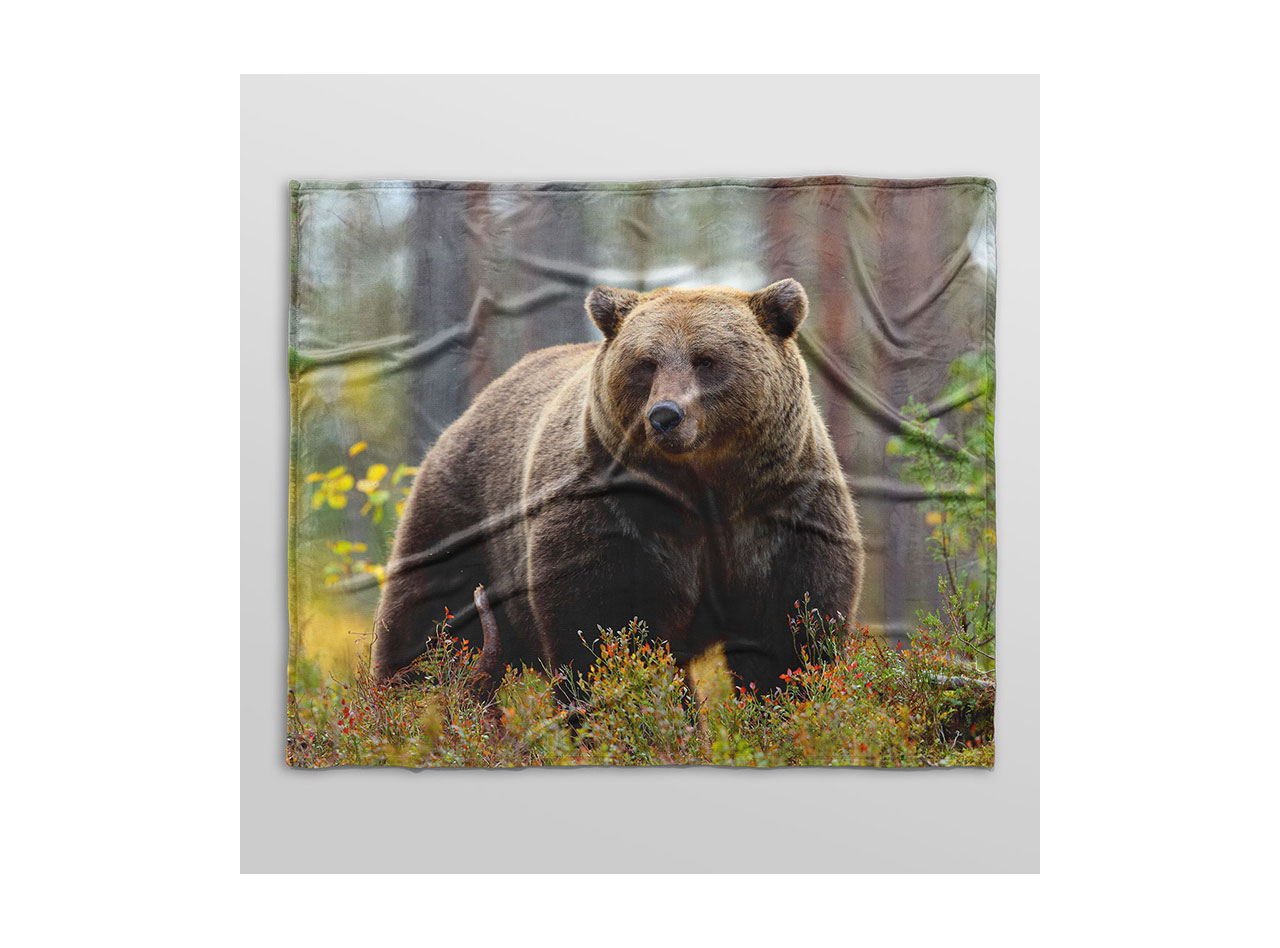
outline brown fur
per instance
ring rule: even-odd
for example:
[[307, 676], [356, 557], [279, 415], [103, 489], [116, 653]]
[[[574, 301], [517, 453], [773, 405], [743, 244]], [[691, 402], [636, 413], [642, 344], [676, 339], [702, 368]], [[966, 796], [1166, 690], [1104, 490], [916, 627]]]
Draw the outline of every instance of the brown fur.
[[[639, 616], [682, 663], [716, 643], [723, 643], [728, 665], [741, 682], [772, 690], [781, 673], [798, 662], [787, 620], [793, 601], [808, 591], [817, 609], [853, 617], [861, 583], [862, 547], [856, 513], [829, 436], [811, 396], [805, 366], [793, 337], [808, 308], [801, 285], [786, 279], [754, 294], [721, 287], [644, 293], [601, 287], [588, 296], [587, 309], [606, 337], [603, 343], [559, 346], [531, 353], [481, 393], [467, 412], [445, 431], [423, 461], [399, 532], [376, 624], [375, 666], [382, 677], [392, 676], [419, 655], [446, 605], [458, 610], [455, 628], [474, 641], [480, 630], [470, 591], [483, 582], [501, 630], [502, 661], [584, 670], [590, 658], [579, 636]], [[664, 435], [648, 422], [649, 410], [663, 400], [680, 406], [685, 418]]]

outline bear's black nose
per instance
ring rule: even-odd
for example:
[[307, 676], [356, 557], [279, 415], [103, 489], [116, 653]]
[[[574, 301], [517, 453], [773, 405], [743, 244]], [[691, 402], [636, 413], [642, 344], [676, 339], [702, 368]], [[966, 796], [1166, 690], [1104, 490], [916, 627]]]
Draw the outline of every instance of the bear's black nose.
[[649, 421], [657, 432], [664, 434], [676, 428], [684, 418], [684, 412], [674, 403], [670, 401], [661, 401], [652, 408], [648, 415]]

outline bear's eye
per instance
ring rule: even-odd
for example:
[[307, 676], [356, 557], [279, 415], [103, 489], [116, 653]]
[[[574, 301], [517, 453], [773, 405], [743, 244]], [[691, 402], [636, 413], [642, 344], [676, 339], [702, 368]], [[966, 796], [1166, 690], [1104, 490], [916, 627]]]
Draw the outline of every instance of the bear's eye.
[[694, 367], [701, 369], [710, 369], [714, 364], [714, 360], [709, 356], [700, 356], [694, 359]]
[[639, 369], [644, 373], [651, 374], [656, 371], [656, 362], [649, 359], [641, 359], [638, 364]]

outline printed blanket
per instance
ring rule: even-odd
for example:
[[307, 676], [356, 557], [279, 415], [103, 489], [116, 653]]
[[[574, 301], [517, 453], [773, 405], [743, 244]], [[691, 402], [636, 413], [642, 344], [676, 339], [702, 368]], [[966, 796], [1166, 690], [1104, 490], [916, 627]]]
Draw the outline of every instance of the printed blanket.
[[995, 195], [989, 179], [885, 180], [836, 177], [619, 183], [293, 182], [291, 188], [289, 642], [286, 760], [293, 766], [373, 765], [484, 767], [596, 764], [991, 766], [994, 760], [995, 630], [994, 385]]

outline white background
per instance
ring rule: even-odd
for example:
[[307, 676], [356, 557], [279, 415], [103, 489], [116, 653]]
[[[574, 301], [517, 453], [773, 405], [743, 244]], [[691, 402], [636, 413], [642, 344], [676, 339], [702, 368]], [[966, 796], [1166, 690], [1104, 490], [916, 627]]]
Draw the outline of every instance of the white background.
[[[519, 929], [521, 941], [593, 935], [626, 944], [838, 936], [901, 943], [1024, 944], [1033, 941], [1236, 943], [1268, 939], [1275, 841], [1272, 738], [1274, 648], [1272, 470], [1276, 251], [1271, 38], [1254, 3], [1152, 9], [1140, 4], [928, 4], [872, 10], [795, 2], [771, 17], [653, 2], [644, 11], [459, 8], [402, 8], [225, 4], [216, 11], [128, 4], [12, 10], [3, 41], [6, 86], [5, 373], [11, 501], [5, 564], [10, 593], [6, 927], [26, 939], [60, 944], [124, 930], [137, 943], [435, 938], [446, 941]], [[457, 69], [1003, 70], [1043, 73], [1043, 553], [1043, 877], [595, 878], [236, 877], [240, 854], [235, 575], [239, 550], [237, 366], [237, 72]], [[176, 531], [177, 510], [199, 521], [203, 539], [152, 557], [154, 534]], [[350, 800], [355, 823], [377, 802]], [[1192, 501], [1217, 486], [1216, 510]], [[716, 102], [676, 103], [716, 115]]]

